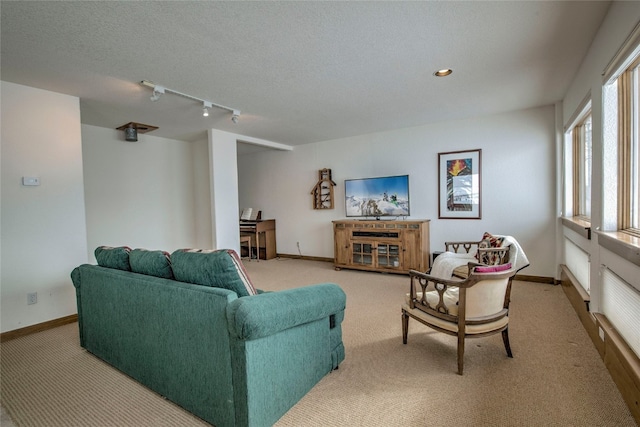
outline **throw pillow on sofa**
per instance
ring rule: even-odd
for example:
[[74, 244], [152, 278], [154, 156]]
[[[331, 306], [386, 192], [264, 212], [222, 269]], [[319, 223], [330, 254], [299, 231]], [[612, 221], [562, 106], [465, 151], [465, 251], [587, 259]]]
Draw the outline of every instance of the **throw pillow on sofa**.
[[207, 286], [223, 288], [236, 292], [239, 297], [253, 295], [257, 293], [237, 253], [230, 249], [208, 251], [193, 249], [180, 249], [171, 254], [172, 267], [175, 279], [179, 281]]
[[119, 247], [101, 246], [96, 248], [94, 252], [95, 257], [99, 266], [116, 269], [127, 271], [131, 271], [129, 259], [129, 255], [131, 251], [131, 248], [124, 246]]
[[174, 278], [169, 253], [161, 250], [151, 250], [141, 249], [137, 248], [130, 252], [129, 259], [131, 271], [138, 273], [164, 278], [170, 279]]

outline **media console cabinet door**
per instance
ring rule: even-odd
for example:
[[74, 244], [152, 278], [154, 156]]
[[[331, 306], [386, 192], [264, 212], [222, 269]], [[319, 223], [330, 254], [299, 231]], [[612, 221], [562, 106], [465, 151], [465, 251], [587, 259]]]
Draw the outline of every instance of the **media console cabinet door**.
[[351, 238], [351, 229], [349, 229], [343, 224], [334, 224], [334, 263], [337, 265], [347, 265], [351, 256], [350, 254]]
[[397, 243], [378, 242], [376, 249], [376, 267], [381, 268], [386, 268], [399, 269], [403, 266], [402, 255], [403, 251], [402, 247]]
[[421, 234], [420, 230], [411, 229], [406, 231], [403, 233], [404, 249], [404, 269], [408, 270], [412, 269], [420, 271], [426, 271], [426, 266], [423, 265], [423, 252], [421, 249]]

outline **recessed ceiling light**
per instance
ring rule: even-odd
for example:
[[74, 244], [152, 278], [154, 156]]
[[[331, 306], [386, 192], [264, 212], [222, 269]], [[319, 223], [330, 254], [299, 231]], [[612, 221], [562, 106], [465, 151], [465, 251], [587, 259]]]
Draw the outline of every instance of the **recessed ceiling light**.
[[449, 75], [452, 74], [453, 70], [451, 69], [443, 69], [439, 70], [434, 73], [434, 76], [440, 77], [444, 77]]

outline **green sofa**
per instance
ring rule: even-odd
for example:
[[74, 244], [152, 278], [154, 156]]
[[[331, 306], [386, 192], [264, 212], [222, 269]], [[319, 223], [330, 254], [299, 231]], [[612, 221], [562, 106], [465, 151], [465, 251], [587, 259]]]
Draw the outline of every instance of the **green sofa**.
[[100, 247], [96, 251], [97, 265], [84, 264], [74, 269], [71, 275], [76, 290], [80, 343], [86, 350], [163, 396], [215, 426], [271, 426], [319, 381], [345, 359], [341, 327], [347, 298], [339, 286], [327, 283], [274, 292], [252, 291], [252, 286], [236, 253], [232, 251], [205, 252], [181, 250], [170, 255], [163, 252]]

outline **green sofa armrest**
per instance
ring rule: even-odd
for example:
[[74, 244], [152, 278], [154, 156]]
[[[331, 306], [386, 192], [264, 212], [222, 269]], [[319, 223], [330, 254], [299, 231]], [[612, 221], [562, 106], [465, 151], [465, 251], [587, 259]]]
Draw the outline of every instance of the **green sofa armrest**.
[[[231, 334], [239, 339], [248, 340], [269, 336], [281, 331], [303, 324], [325, 318], [343, 312], [346, 306], [346, 296], [343, 290], [336, 284], [326, 283], [275, 292], [266, 292], [261, 294], [239, 298], [231, 302], [227, 308], [227, 318]], [[341, 320], [342, 316], [337, 317]]]
[[72, 270], [70, 277], [71, 275], [72, 282], [74, 286], [76, 289], [80, 289], [81, 278], [80, 271], [80, 267], [77, 267]]

